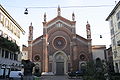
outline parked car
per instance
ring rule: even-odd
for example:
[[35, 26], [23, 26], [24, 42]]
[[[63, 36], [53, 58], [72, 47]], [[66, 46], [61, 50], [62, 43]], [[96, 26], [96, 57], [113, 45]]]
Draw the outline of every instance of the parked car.
[[76, 72], [74, 71], [70, 72], [68, 72], [68, 76], [71, 78], [76, 77]]
[[10, 71], [9, 80], [23, 80], [23, 72], [21, 71]]
[[83, 72], [81, 71], [71, 71], [73, 72], [68, 72], [68, 76], [71, 78], [76, 77], [74, 78], [79, 78], [83, 76]]

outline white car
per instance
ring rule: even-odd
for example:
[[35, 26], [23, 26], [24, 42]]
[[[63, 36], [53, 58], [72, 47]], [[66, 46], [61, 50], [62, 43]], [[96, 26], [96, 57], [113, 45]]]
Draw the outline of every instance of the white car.
[[22, 80], [23, 76], [23, 72], [21, 71], [10, 71], [9, 80]]

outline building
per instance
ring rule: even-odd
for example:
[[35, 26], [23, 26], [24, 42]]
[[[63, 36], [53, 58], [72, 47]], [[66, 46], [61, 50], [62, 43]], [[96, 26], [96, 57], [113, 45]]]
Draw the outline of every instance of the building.
[[114, 72], [113, 59], [112, 47], [111, 46], [107, 49], [106, 50], [105, 58], [108, 66], [108, 69], [109, 73], [110, 73]]
[[113, 58], [112, 47], [111, 46], [107, 49], [106, 50], [105, 58], [107, 62], [113, 62]]
[[92, 56], [91, 41], [91, 34], [90, 25], [87, 21], [86, 29], [87, 35], [87, 39], [84, 38], [76, 34], [76, 28], [75, 24], [76, 24], [74, 12], [72, 15], [72, 21], [69, 20], [61, 16], [61, 11], [59, 6], [57, 12], [58, 13], [56, 17], [49, 21], [46, 21], [46, 14], [44, 14], [43, 31], [43, 35], [33, 40], [33, 27], [31, 22], [31, 25], [29, 27], [28, 46], [29, 47], [23, 47], [27, 49], [22, 49], [25, 50], [23, 51], [28, 53], [28, 58], [36, 64], [36, 67], [34, 68], [39, 67], [40, 72], [51, 72], [54, 74], [67, 74], [68, 71], [73, 70], [80, 70], [82, 65], [83, 67], [87, 61], [92, 60]]
[[96, 61], [96, 59], [100, 58], [98, 59], [102, 60], [106, 61], [105, 55], [106, 51], [106, 46], [104, 45], [92, 45], [92, 52], [93, 60]]
[[24, 45], [23, 44], [22, 51], [22, 60], [28, 60], [28, 47]]
[[19, 67], [21, 63], [20, 60], [21, 62], [21, 49], [22, 49], [20, 41], [21, 37], [25, 31], [21, 28], [21, 27], [9, 14], [0, 4], [0, 76], [4, 74], [8, 74], [9, 70], [9, 69], [14, 68], [19, 68]]
[[114, 68], [115, 72], [120, 72], [120, 1], [119, 1], [109, 15], [106, 19], [106, 21], [109, 21], [111, 34], [112, 49], [113, 56]]

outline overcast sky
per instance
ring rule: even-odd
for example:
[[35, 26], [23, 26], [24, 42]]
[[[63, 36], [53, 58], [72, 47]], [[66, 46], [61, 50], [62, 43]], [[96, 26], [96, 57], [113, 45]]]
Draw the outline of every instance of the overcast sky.
[[[8, 12], [20, 25], [26, 32], [27, 33], [23, 36], [22, 41], [25, 44], [27, 44], [28, 34], [28, 28], [31, 22], [33, 23], [34, 31], [34, 39], [42, 35], [43, 33], [43, 23], [42, 25], [43, 20], [43, 16], [46, 11], [47, 18], [47, 22], [48, 21], [56, 17], [57, 15], [57, 8], [59, 4], [61, 8], [61, 16], [62, 16], [70, 20], [72, 20], [72, 15], [73, 11], [75, 13], [76, 27], [76, 33], [81, 36], [85, 38], [86, 38], [86, 26], [87, 20], [91, 26], [92, 36], [92, 44], [95, 45], [106, 45], [108, 48], [111, 43], [110, 36], [109, 22], [105, 21], [105, 20], [112, 10], [114, 8], [115, 4], [115, 0], [0, 0], [0, 3]], [[24, 13], [25, 8], [28, 8], [29, 13], [26, 16]], [[103, 37], [104, 38], [100, 38], [99, 35], [102, 35]], [[70, 7], [72, 6], [79, 6], [77, 7]], [[43, 7], [49, 7], [47, 8], [41, 8]], [[116, 0], [117, 2], [119, 1], [117, 0]], [[53, 7], [55, 8], [52, 8]], [[68, 8], [65, 8], [66, 7]]]

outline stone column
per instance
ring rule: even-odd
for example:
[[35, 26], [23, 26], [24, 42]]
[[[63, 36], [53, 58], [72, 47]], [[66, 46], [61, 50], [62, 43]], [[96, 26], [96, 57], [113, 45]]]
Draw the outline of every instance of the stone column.
[[45, 66], [45, 72], [48, 72], [48, 49], [47, 48], [48, 44], [47, 39], [48, 41], [48, 34], [46, 34], [45, 43], [45, 53], [43, 54], [45, 54], [44, 58], [45, 56], [44, 60], [45, 58], [45, 64], [44, 62]]
[[74, 70], [73, 69], [73, 42], [70, 42], [70, 71]]

